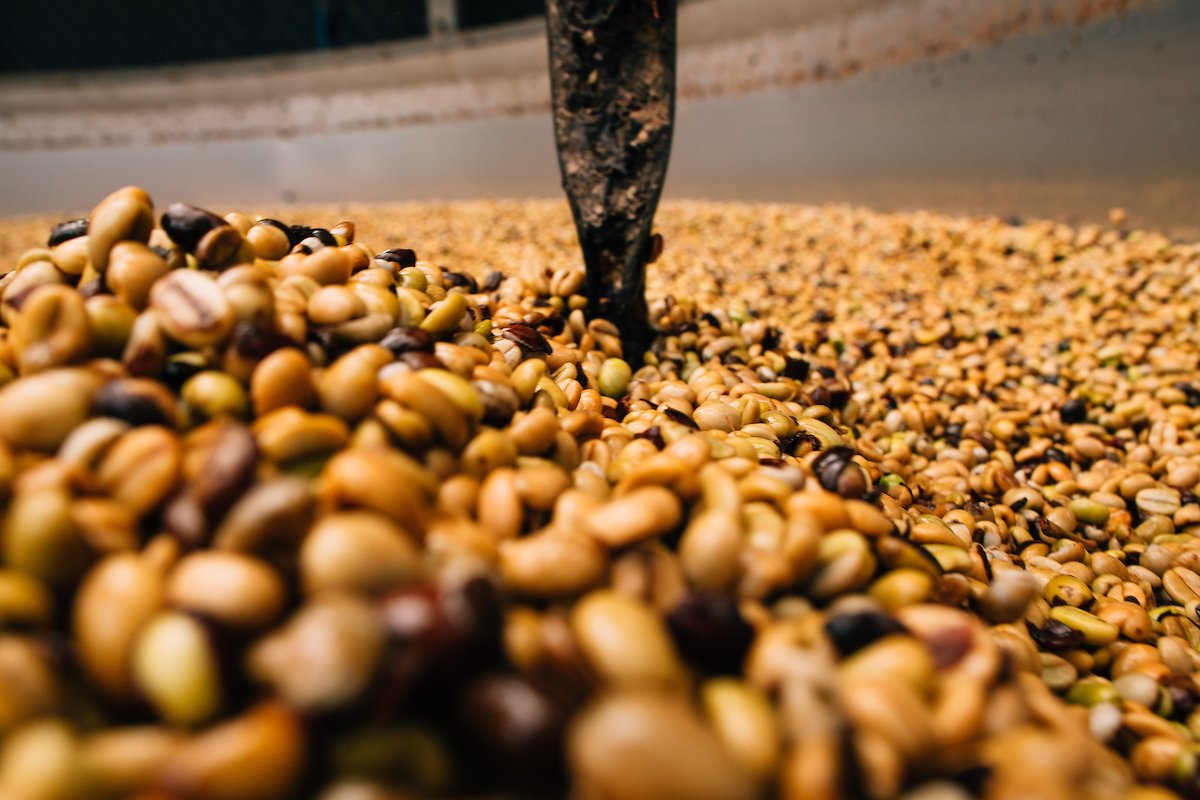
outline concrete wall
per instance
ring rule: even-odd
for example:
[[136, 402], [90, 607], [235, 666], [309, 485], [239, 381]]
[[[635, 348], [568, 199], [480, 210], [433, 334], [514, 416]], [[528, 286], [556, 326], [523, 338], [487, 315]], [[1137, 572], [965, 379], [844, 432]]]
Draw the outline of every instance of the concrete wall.
[[[1200, 216], [1200, 3], [1189, 0], [807, 0], [693, 0], [681, 8], [680, 111], [667, 195], [782, 200], [860, 202], [880, 206], [1097, 218], [1113, 205], [1128, 205], [1135, 221], [1185, 232]], [[537, 20], [436, 41], [142, 72], [0, 80], [0, 213], [85, 208], [116, 184], [142, 182], [160, 197], [238, 206], [285, 201], [385, 200], [473, 196], [553, 196], [558, 190], [549, 118], [544, 31]]]

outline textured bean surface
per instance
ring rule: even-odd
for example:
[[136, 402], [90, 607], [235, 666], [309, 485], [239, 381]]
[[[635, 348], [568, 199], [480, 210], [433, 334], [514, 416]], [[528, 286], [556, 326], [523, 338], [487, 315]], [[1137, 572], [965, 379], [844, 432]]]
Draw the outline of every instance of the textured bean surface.
[[263, 218], [172, 204], [165, 215], [143, 191], [126, 187], [95, 205], [86, 235], [46, 248], [53, 220], [0, 221], [0, 787], [5, 795], [53, 800], [463, 796], [892, 798], [1200, 798], [1200, 501], [1200, 247], [1140, 231], [828, 208], [669, 203], [659, 221], [667, 247], [648, 275], [654, 347], [627, 354], [613, 325], [583, 317], [582, 270], [565, 204], [509, 203], [275, 210]]

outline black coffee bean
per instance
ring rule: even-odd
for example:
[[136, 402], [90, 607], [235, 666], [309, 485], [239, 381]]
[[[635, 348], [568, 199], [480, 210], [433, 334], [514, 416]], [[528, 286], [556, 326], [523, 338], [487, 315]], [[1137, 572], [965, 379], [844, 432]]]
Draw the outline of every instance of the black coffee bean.
[[946, 426], [942, 437], [950, 444], [956, 446], [961, 440], [963, 428], [962, 424], [958, 423], [951, 423]]
[[327, 363], [331, 363], [350, 350], [349, 344], [331, 331], [310, 329], [306, 337], [310, 343], [317, 346], [323, 354]]
[[424, 330], [416, 327], [396, 327], [387, 332], [379, 342], [380, 345], [388, 349], [397, 357], [408, 352], [418, 351], [431, 352], [433, 348], [434, 342], [430, 334]]
[[826, 621], [825, 628], [827, 634], [842, 656], [846, 657], [888, 635], [906, 633], [907, 629], [899, 622], [890, 616], [879, 611], [862, 611], [837, 614]]
[[500, 333], [502, 337], [514, 342], [527, 352], [548, 355], [553, 352], [551, 345], [540, 332], [530, 326], [518, 323], [512, 323], [504, 328]]
[[1186, 403], [1190, 408], [1200, 407], [1200, 390], [1191, 384], [1187, 383], [1178, 383], [1174, 387], [1185, 393]]
[[254, 475], [259, 456], [257, 441], [248, 428], [237, 422], [226, 420], [221, 422], [205, 458], [193, 480], [166, 505], [162, 517], [164, 527], [188, 548], [205, 546], [212, 531], [234, 503], [254, 481]]
[[209, 211], [183, 203], [172, 203], [162, 215], [160, 220], [161, 226], [170, 238], [184, 251], [192, 252], [201, 239], [213, 228], [227, 224], [224, 219]]
[[481, 289], [485, 292], [491, 292], [497, 290], [504, 278], [503, 272], [498, 271], [490, 271], [486, 277]]
[[832, 409], [843, 409], [849, 400], [850, 394], [845, 387], [832, 383], [827, 383], [814, 389], [812, 393], [813, 404], [826, 406]]
[[663, 449], [666, 445], [661, 433], [661, 429], [658, 425], [654, 425], [643, 432], [634, 435], [634, 439], [645, 439], [654, 444], [657, 449]]
[[294, 342], [272, 327], [265, 328], [247, 320], [236, 323], [230, 341], [231, 346], [238, 355], [253, 360], [258, 360], [282, 347], [294, 346]]
[[291, 243], [291, 236], [290, 227], [284, 223], [278, 220], [270, 218], [263, 218], [255, 224], [268, 225], [276, 228], [289, 237], [289, 243]]
[[457, 737], [472, 765], [485, 773], [489, 785], [497, 783], [507, 788], [537, 788], [559, 783], [563, 777], [564, 755], [563, 740], [568, 712], [553, 698], [523, 678], [515, 675], [502, 674], [485, 676], [473, 682], [462, 695], [457, 707], [456, 720]]
[[738, 674], [741, 670], [746, 656], [754, 637], [754, 629], [745, 619], [735, 601], [717, 593], [695, 590], [688, 594], [666, 617], [667, 626], [679, 652], [687, 661], [710, 673], [723, 674]]
[[432, 352], [426, 351], [410, 351], [401, 354], [397, 359], [414, 370], [444, 368], [443, 364]]
[[811, 368], [810, 363], [802, 358], [790, 356], [785, 356], [784, 376], [795, 380], [802, 381], [806, 380], [810, 372]]
[[294, 247], [312, 235], [312, 228], [306, 225], [297, 224], [288, 226], [286, 230], [289, 240], [289, 246]]
[[411, 705], [429, 702], [461, 685], [467, 680], [490, 669], [499, 660], [502, 623], [502, 603], [497, 585], [481, 576], [463, 580], [426, 583], [397, 590], [382, 598], [380, 604], [389, 635], [391, 656], [385, 669], [380, 702], [388, 713]]
[[1065, 424], [1078, 424], [1086, 421], [1087, 415], [1087, 405], [1082, 401], [1074, 398], [1066, 401], [1060, 408], [1059, 413], [1061, 421]]
[[170, 357], [164, 364], [162, 380], [173, 389], [178, 391], [187, 380], [200, 372], [210, 368], [206, 361], [195, 353], [189, 352]]
[[461, 272], [443, 271], [443, 281], [446, 286], [451, 287], [457, 286], [466, 288], [469, 293], [477, 293], [479, 289], [477, 282], [471, 275]]
[[1026, 620], [1026, 626], [1031, 636], [1041, 649], [1056, 653], [1069, 651], [1078, 647], [1083, 643], [1084, 637], [1082, 632], [1074, 629], [1055, 619], [1049, 618], [1041, 628]]
[[664, 411], [665, 415], [671, 420], [697, 430], [699, 429], [697, 424], [692, 417], [682, 411], [666, 405]]
[[415, 267], [418, 259], [414, 250], [403, 248], [393, 248], [384, 251], [376, 255], [374, 259], [397, 264], [399, 268]]
[[318, 239], [324, 245], [328, 247], [334, 247], [338, 246], [337, 238], [328, 230], [323, 228], [311, 228], [309, 235]]
[[1049, 447], [1043, 454], [1043, 460], [1048, 463], [1053, 462], [1061, 463], [1069, 466], [1072, 463], [1070, 457], [1063, 451], [1056, 447]]
[[827, 490], [848, 498], [861, 498], [867, 490], [866, 477], [861, 467], [853, 461], [854, 451], [846, 446], [838, 446], [822, 452], [813, 462], [813, 469], [821, 486]]
[[89, 220], [87, 217], [59, 222], [53, 227], [47, 242], [47, 246], [53, 247], [64, 242], [87, 234]]
[[1190, 677], [1184, 679], [1172, 677], [1167, 679], [1164, 687], [1170, 700], [1171, 717], [1177, 720], [1186, 720], [1196, 707], [1196, 696], [1191, 684]]
[[144, 383], [122, 379], [118, 379], [110, 382], [99, 390], [93, 399], [92, 413], [97, 416], [112, 417], [126, 422], [133, 426], [156, 425], [175, 427], [175, 418], [171, 409], [163, 406], [164, 399], [144, 390]]

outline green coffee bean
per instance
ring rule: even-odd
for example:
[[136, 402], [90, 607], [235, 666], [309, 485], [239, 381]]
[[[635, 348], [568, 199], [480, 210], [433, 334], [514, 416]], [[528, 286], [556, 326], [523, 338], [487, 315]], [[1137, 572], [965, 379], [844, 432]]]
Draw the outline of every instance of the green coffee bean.
[[177, 612], [162, 612], [147, 621], [139, 633], [131, 654], [133, 680], [167, 722], [184, 726], [200, 724], [210, 719], [219, 711], [222, 701], [222, 691], [216, 657], [208, 634], [194, 618]]

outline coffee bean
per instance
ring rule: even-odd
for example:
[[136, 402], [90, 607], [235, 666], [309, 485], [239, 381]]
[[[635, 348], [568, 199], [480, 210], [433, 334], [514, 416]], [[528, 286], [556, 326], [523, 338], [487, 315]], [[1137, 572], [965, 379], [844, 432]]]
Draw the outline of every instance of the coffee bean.
[[159, 220], [163, 230], [185, 252], [195, 252], [198, 245], [205, 236], [215, 228], [228, 225], [223, 218], [209, 211], [179, 202], [169, 205]]
[[63, 221], [53, 227], [47, 242], [47, 246], [53, 247], [69, 240], [86, 235], [88, 228], [88, 217]]
[[374, 259], [396, 264], [398, 268], [414, 267], [417, 262], [417, 255], [412, 249], [392, 248], [377, 254]]
[[685, 660], [700, 665], [713, 674], [739, 674], [754, 636], [754, 630], [743, 617], [736, 603], [721, 595], [709, 592], [692, 591], [666, 616], [666, 622], [676, 646]]

